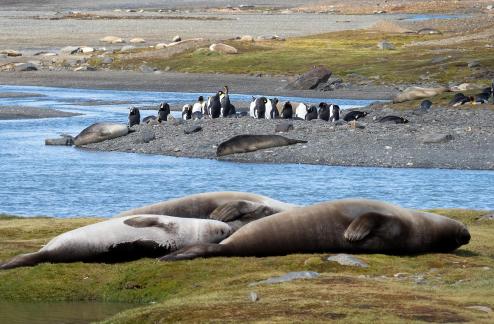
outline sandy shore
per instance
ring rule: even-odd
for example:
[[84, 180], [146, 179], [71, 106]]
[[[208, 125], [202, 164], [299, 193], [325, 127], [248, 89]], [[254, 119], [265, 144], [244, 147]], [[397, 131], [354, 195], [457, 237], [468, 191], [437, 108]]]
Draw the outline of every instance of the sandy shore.
[[318, 98], [369, 99], [391, 99], [398, 91], [394, 86], [360, 86], [356, 85], [348, 88], [331, 91], [295, 90], [284, 89], [287, 83], [287, 78], [265, 76], [261, 77], [244, 75], [220, 74], [195, 74], [168, 72], [156, 73], [144, 73], [133, 71], [95, 71], [81, 72], [59, 71], [35, 71], [33, 72], [16, 72], [0, 73], [0, 85], [20, 85], [43, 86], [76, 88], [99, 89], [126, 90], [157, 91], [211, 93], [217, 91], [227, 84], [233, 93], [276, 96], [292, 96]]
[[0, 106], [0, 120], [26, 119], [54, 118], [55, 117], [69, 117], [76, 116], [82, 114], [76, 113], [66, 112], [54, 109], [36, 108], [30, 107], [8, 106]]
[[[300, 163], [351, 166], [400, 167], [473, 169], [494, 170], [494, 128], [490, 122], [494, 117], [494, 111], [486, 109], [470, 109], [466, 110], [436, 108], [425, 114], [419, 114], [411, 110], [398, 112], [387, 109], [379, 109], [366, 108], [370, 115], [358, 122], [363, 128], [352, 128], [348, 123], [334, 124], [318, 120], [310, 121], [293, 121], [294, 129], [282, 135], [291, 138], [305, 140], [309, 143], [268, 149], [242, 154], [237, 154], [219, 158], [223, 160], [245, 162]], [[87, 146], [88, 148], [98, 150], [131, 152], [214, 159], [218, 144], [236, 135], [247, 134], [274, 134], [275, 126], [282, 120], [257, 120], [246, 117], [235, 119], [202, 120], [197, 123], [202, 126], [202, 131], [189, 135], [184, 135], [184, 130], [198, 122], [186, 121], [178, 126], [168, 122], [158, 126], [135, 126], [136, 132], [127, 136]], [[406, 116], [411, 123], [405, 124], [382, 124], [372, 120], [387, 115], [395, 115]]]

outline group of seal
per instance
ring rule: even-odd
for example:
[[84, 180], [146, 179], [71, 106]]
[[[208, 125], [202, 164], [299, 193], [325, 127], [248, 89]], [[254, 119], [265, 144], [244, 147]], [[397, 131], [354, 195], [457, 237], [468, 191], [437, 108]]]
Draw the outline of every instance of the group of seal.
[[110, 263], [161, 256], [160, 260], [166, 261], [218, 256], [270, 256], [294, 253], [347, 252], [358, 253], [412, 254], [431, 252], [449, 252], [469, 242], [470, 235], [466, 227], [459, 222], [443, 216], [403, 208], [383, 202], [363, 199], [350, 199], [331, 201], [304, 207], [286, 203], [263, 196], [238, 192], [218, 192], [192, 195], [126, 211], [111, 219], [72, 230], [54, 238], [38, 252], [20, 255], [0, 265], [3, 270], [46, 262], [101, 262]]

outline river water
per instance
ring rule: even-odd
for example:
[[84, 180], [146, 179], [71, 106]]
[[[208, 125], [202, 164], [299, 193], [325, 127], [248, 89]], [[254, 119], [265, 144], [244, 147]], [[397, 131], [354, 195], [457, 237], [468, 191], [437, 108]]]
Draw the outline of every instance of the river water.
[[[494, 209], [494, 172], [488, 171], [425, 169], [400, 169], [322, 166], [318, 165], [237, 163], [212, 160], [113, 152], [97, 152], [71, 147], [44, 146], [44, 139], [56, 137], [61, 133], [75, 134], [96, 121], [126, 122], [128, 107], [133, 104], [144, 105], [156, 105], [163, 100], [172, 103], [193, 102], [199, 94], [193, 93], [172, 93], [137, 91], [91, 90], [18, 86], [0, 86], [0, 93], [10, 92], [31, 93], [43, 95], [39, 97], [0, 98], [0, 105], [15, 105], [35, 107], [48, 107], [85, 114], [77, 117], [0, 121], [0, 212], [25, 216], [42, 215], [61, 217], [88, 216], [99, 216], [108, 217], [126, 209], [198, 192], [227, 190], [255, 192], [298, 204], [308, 204], [332, 199], [358, 197], [386, 200], [408, 207], [419, 208], [452, 207], [483, 209]], [[364, 106], [369, 101], [355, 100], [330, 100], [346, 107]], [[318, 102], [324, 99], [279, 98], [297, 101]], [[248, 101], [250, 96], [232, 95], [233, 101]], [[156, 113], [153, 111], [141, 111], [141, 116]]]

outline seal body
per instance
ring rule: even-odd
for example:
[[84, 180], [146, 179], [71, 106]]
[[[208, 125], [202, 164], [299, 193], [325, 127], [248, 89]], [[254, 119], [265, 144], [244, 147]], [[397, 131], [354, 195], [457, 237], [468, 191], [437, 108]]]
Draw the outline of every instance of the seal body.
[[351, 111], [344, 116], [344, 121], [349, 122], [355, 120], [357, 120], [363, 118], [369, 114], [367, 112], [357, 111]]
[[129, 112], [128, 119], [128, 123], [129, 127], [131, 127], [135, 125], [139, 125], [140, 123], [140, 112], [138, 108], [134, 107], [132, 107]]
[[307, 143], [307, 141], [301, 140], [291, 139], [278, 135], [238, 135], [222, 143], [218, 146], [216, 155], [221, 156], [238, 153], [245, 153], [267, 148], [290, 145], [300, 143]]
[[109, 263], [129, 261], [145, 257], [157, 257], [191, 244], [220, 242], [234, 231], [228, 224], [214, 220], [184, 218], [156, 215], [135, 215], [126, 217], [112, 219], [89, 225], [64, 233], [54, 238], [38, 252], [19, 256], [0, 266], [0, 269], [8, 269], [23, 266], [30, 266], [43, 262], [104, 262]]
[[281, 118], [284, 119], [292, 119], [293, 117], [293, 108], [292, 104], [288, 101], [286, 101], [283, 105], [281, 113]]
[[311, 253], [334, 252], [400, 254], [412, 254], [430, 252], [449, 252], [469, 242], [470, 235], [466, 227], [459, 222], [440, 215], [416, 211], [377, 201], [356, 199], [348, 199], [322, 203], [306, 207], [297, 208], [269, 216], [247, 224], [229, 237], [218, 244], [201, 244], [184, 248], [162, 258], [162, 260], [171, 260], [192, 259], [198, 257], [225, 256], [265, 256], [284, 255], [294, 253]]
[[450, 90], [445, 87], [432, 88], [414, 87], [409, 87], [395, 97], [393, 100], [394, 103], [398, 103], [417, 99], [421, 99], [435, 96]]
[[79, 146], [94, 143], [100, 142], [106, 140], [115, 138], [129, 134], [129, 127], [123, 124], [109, 123], [96, 123], [86, 128], [77, 135], [74, 139], [74, 145]]
[[378, 122], [383, 123], [391, 123], [400, 124], [404, 124], [409, 122], [408, 120], [402, 117], [390, 115], [389, 116], [385, 116], [381, 118], [380, 118]]

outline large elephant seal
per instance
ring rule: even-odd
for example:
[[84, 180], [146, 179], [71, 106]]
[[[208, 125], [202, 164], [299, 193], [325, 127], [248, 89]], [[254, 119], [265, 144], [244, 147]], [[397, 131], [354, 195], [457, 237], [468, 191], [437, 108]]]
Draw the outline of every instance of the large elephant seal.
[[222, 143], [218, 146], [216, 156], [223, 156], [231, 154], [251, 152], [256, 150], [289, 145], [300, 143], [307, 143], [307, 141], [301, 140], [291, 139], [278, 135], [238, 135]]
[[58, 263], [63, 262], [100, 262], [111, 263], [129, 261], [147, 257], [159, 257], [185, 246], [200, 243], [217, 243], [230, 235], [234, 231], [228, 224], [214, 220], [183, 218], [155, 215], [137, 215], [112, 219], [85, 226], [62, 234], [54, 238], [45, 246], [37, 252], [17, 256], [5, 263], [0, 265], [0, 269], [9, 269], [24, 266], [33, 266], [39, 263], [46, 262]]
[[257, 220], [246, 225], [219, 244], [200, 244], [184, 248], [162, 258], [161, 260], [171, 260], [192, 259], [198, 257], [227, 256], [267, 256], [284, 255], [292, 253], [310, 253], [333, 252], [402, 254], [412, 254], [430, 252], [449, 252], [469, 242], [470, 235], [466, 227], [459, 222], [440, 215], [412, 210], [377, 201], [367, 200], [348, 199], [322, 203], [306, 207], [292, 209]]
[[414, 87], [409, 87], [399, 94], [393, 99], [393, 103], [398, 103], [412, 100], [432, 97], [451, 90], [445, 87], [432, 88]]
[[127, 135], [130, 131], [128, 126], [123, 124], [109, 123], [96, 123], [86, 128], [77, 135], [74, 139], [74, 145], [79, 146], [94, 143]]
[[[118, 216], [127, 216], [141, 214], [167, 215], [188, 218], [192, 217], [197, 218], [213, 218], [234, 219], [236, 223], [231, 225], [236, 227], [249, 221], [294, 208], [299, 206], [283, 202], [265, 196], [242, 192], [210, 192], [191, 195], [133, 209], [122, 212]], [[243, 223], [237, 223], [240, 218]]]

